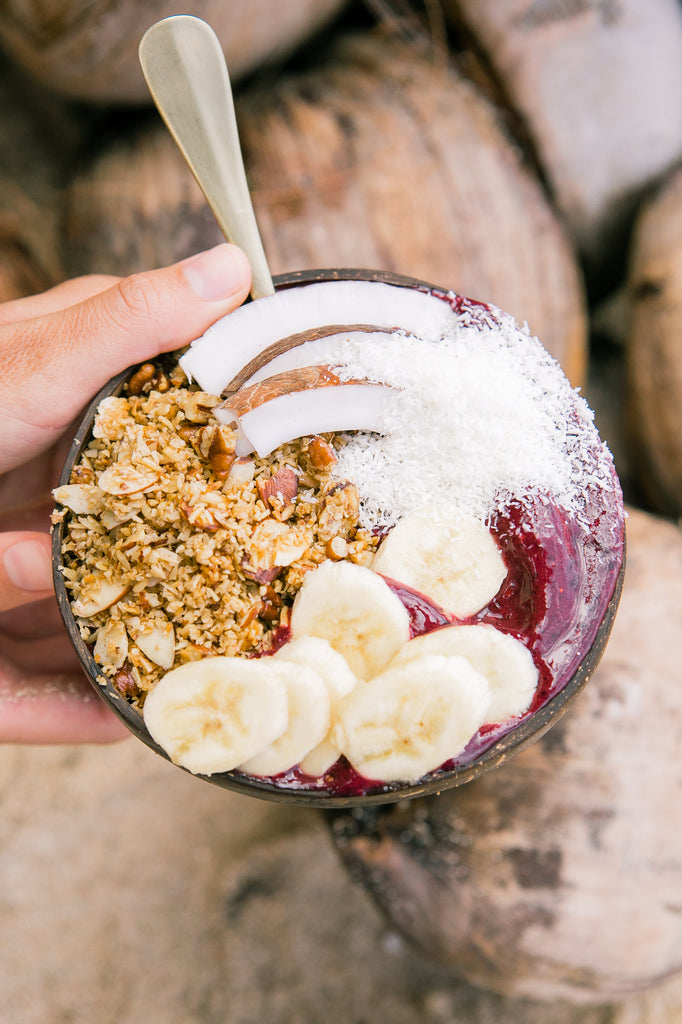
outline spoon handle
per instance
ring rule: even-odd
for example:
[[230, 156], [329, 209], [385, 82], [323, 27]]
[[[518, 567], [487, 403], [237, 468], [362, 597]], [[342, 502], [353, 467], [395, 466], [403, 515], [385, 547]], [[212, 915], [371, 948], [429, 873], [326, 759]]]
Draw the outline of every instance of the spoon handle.
[[253, 208], [244, 169], [231, 88], [222, 48], [213, 30], [201, 19], [183, 15], [166, 18], [151, 26], [142, 38], [139, 49], [140, 64], [153, 99], [170, 132], [178, 145], [204, 194], [225, 236], [244, 250], [252, 267], [252, 297], [256, 299], [274, 293], [274, 288]]

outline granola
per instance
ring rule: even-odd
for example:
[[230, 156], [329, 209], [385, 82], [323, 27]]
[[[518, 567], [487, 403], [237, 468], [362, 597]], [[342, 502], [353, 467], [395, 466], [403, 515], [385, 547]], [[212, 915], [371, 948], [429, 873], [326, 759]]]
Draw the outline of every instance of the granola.
[[99, 405], [92, 432], [68, 484], [56, 490], [55, 498], [68, 509], [63, 548], [63, 574], [82, 638], [93, 647], [94, 657], [121, 694], [141, 709], [146, 694], [169, 669], [210, 655], [251, 656], [269, 652], [287, 625], [292, 602], [307, 573], [330, 557], [368, 565], [380, 538], [358, 524], [358, 494], [354, 484], [331, 476], [344, 437], [331, 435], [300, 439], [279, 448], [270, 457], [235, 458], [236, 431], [215, 421], [212, 411], [220, 400], [180, 380], [142, 368], [121, 396], [105, 398]]

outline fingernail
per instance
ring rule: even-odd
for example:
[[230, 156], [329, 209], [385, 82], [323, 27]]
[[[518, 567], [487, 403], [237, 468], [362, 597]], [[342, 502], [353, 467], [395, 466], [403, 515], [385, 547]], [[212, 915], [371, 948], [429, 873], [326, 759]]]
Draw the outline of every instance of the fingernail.
[[217, 301], [229, 298], [247, 288], [250, 280], [250, 270], [248, 261], [241, 249], [233, 245], [224, 243], [184, 260], [181, 264], [186, 280], [201, 299], [208, 301]]
[[3, 561], [6, 575], [10, 583], [19, 590], [34, 592], [50, 590], [52, 586], [51, 560], [48, 550], [38, 541], [28, 540], [18, 542], [5, 551]]

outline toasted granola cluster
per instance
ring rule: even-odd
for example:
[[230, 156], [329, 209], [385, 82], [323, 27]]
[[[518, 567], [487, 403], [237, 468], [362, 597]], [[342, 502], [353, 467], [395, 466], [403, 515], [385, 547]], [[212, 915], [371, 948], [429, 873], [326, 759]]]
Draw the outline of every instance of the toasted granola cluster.
[[236, 431], [218, 423], [211, 412], [220, 399], [162, 375], [151, 368], [138, 372], [123, 396], [105, 398], [99, 406], [92, 434], [68, 483], [54, 494], [68, 512], [63, 549], [64, 575], [83, 640], [94, 645], [95, 657], [122, 695], [139, 704], [165, 671], [184, 663], [211, 655], [247, 656], [270, 650], [278, 630], [288, 625], [290, 608], [307, 572], [327, 559], [369, 564], [379, 538], [358, 526], [358, 493], [354, 484], [333, 476], [342, 437], [329, 435], [301, 439], [281, 447], [267, 458], [235, 456]]

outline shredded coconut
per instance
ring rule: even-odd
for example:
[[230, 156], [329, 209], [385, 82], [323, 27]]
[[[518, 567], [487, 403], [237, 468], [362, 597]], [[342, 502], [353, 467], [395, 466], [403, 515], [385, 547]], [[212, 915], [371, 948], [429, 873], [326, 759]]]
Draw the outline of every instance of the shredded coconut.
[[338, 454], [335, 476], [355, 481], [361, 496], [361, 519], [363, 527], [389, 526], [435, 500], [463, 513], [487, 520], [511, 501], [546, 496], [580, 520], [586, 489], [613, 488], [612, 456], [599, 439], [589, 407], [566, 379], [558, 363], [508, 315], [494, 309], [477, 316], [452, 314], [452, 328], [438, 342], [397, 333], [373, 339], [371, 346], [352, 338], [316, 345], [315, 362], [329, 362], [340, 367], [339, 375], [380, 381], [396, 389], [386, 411], [381, 438], [367, 433], [351, 434]]

